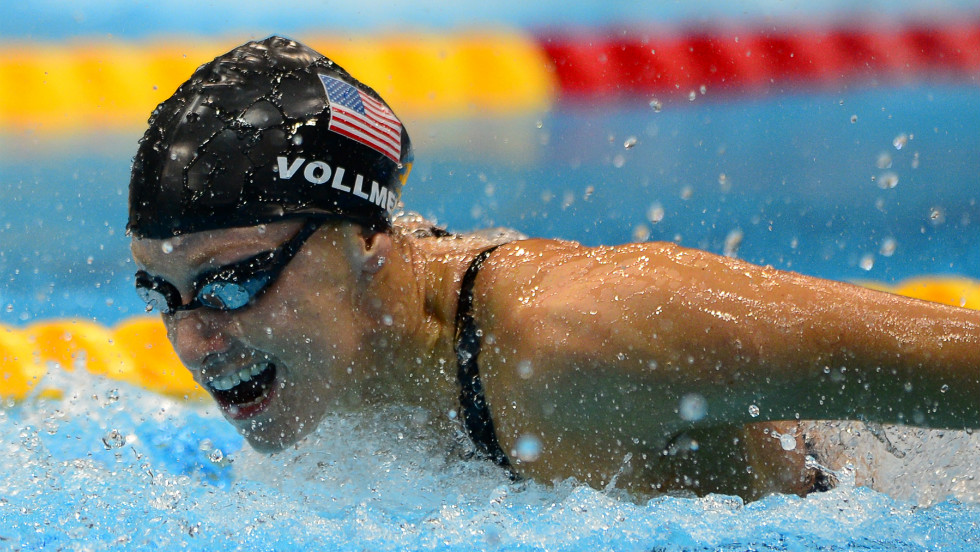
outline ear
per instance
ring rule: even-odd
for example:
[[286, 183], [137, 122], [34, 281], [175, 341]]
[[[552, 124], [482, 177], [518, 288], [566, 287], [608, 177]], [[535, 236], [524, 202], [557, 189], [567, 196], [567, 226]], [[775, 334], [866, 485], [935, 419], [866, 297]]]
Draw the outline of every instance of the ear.
[[391, 236], [384, 232], [377, 232], [369, 234], [362, 231], [358, 237], [358, 249], [355, 253], [355, 259], [356, 265], [362, 273], [372, 275], [380, 271], [388, 260], [392, 247], [392, 243]]

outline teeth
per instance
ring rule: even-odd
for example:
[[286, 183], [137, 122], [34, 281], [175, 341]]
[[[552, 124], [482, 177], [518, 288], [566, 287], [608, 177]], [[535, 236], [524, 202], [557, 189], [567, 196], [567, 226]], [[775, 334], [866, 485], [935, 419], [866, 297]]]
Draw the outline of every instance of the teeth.
[[257, 363], [233, 373], [223, 376], [213, 378], [209, 383], [212, 388], [219, 391], [226, 391], [231, 389], [243, 382], [247, 382], [262, 372], [269, 367], [269, 363]]

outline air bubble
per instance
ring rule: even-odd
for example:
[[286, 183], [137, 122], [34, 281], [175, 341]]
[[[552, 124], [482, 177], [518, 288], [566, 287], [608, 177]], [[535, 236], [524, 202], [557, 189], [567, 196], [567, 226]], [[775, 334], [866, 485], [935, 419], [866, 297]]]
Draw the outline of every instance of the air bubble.
[[650, 100], [649, 105], [655, 113], [659, 113], [663, 110], [663, 105], [661, 101], [655, 98]]
[[748, 411], [750, 415], [750, 416], [754, 418], [759, 416], [760, 414], [760, 409], [757, 405], [753, 404], [752, 404], [748, 406]]
[[174, 248], [172, 242], [169, 240], [164, 240], [161, 245], [161, 249], [164, 254], [171, 254]]
[[630, 136], [625, 140], [624, 144], [624, 148], [629, 149], [633, 148], [638, 142], [637, 138], [634, 136]]

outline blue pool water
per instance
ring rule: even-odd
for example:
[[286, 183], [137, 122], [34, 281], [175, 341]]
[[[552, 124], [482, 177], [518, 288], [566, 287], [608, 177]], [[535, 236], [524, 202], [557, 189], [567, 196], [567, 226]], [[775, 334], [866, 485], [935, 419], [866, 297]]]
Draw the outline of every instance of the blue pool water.
[[[83, 373], [52, 373], [44, 385], [66, 390], [61, 400], [34, 399], [0, 409], [0, 439], [4, 477], [0, 479], [0, 549], [37, 549], [284, 550], [859, 550], [980, 550], [980, 502], [973, 479], [980, 470], [980, 438], [959, 433], [892, 439], [909, 454], [875, 489], [847, 485], [804, 499], [777, 495], [746, 505], [730, 497], [668, 497], [637, 504], [612, 489], [601, 492], [563, 481], [554, 486], [511, 483], [494, 467], [468, 460], [454, 428], [432, 428], [421, 412], [396, 409], [369, 415], [335, 414], [300, 448], [270, 458], [252, 453], [207, 402], [177, 402]], [[403, 198], [407, 206], [457, 231], [498, 224], [538, 235], [609, 244], [641, 239], [669, 240], [722, 253], [726, 248], [746, 260], [830, 278], [893, 281], [915, 275], [953, 273], [980, 278], [980, 95], [975, 86], [938, 85], [804, 94], [787, 92], [757, 99], [717, 98], [710, 89], [691, 103], [686, 97], [664, 99], [664, 108], [563, 106], [552, 113], [495, 121], [411, 122], [419, 159]], [[133, 290], [124, 228], [128, 170], [137, 135], [101, 135], [63, 139], [25, 134], [0, 137], [0, 323], [18, 326], [49, 317], [76, 316], [109, 325], [143, 311]], [[855, 458], [884, 454], [870, 442], [854, 444]], [[869, 438], [865, 427], [840, 429], [847, 439]]]

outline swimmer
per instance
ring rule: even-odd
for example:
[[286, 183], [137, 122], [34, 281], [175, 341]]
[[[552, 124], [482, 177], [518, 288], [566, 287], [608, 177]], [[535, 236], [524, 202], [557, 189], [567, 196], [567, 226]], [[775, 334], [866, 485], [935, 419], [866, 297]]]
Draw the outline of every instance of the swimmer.
[[519, 477], [546, 482], [573, 478], [602, 489], [612, 484], [643, 497], [665, 492], [726, 493], [752, 498], [771, 492], [806, 493], [824, 484], [808, 463], [800, 420], [842, 419], [960, 429], [980, 427], [980, 313], [767, 268], [667, 243], [639, 243], [610, 247], [586, 247], [570, 241], [452, 234], [412, 217], [394, 216], [412, 165], [412, 146], [404, 125], [379, 95], [322, 55], [294, 41], [273, 37], [245, 44], [203, 66], [153, 113], [135, 158], [131, 178], [129, 223], [138, 292], [162, 317], [180, 359], [255, 450], [273, 452], [291, 446], [316, 427], [327, 412], [399, 404], [420, 406], [464, 428], [476, 453]]

